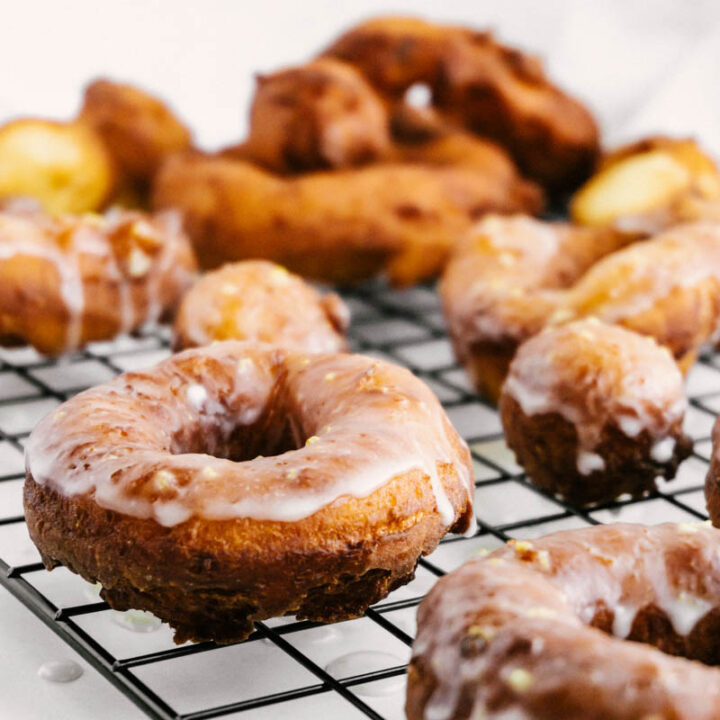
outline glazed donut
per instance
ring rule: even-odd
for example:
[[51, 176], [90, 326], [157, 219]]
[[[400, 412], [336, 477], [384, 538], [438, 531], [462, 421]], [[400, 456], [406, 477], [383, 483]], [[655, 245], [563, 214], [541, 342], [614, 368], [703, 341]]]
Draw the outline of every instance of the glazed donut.
[[561, 304], [564, 290], [573, 284], [598, 260], [634, 241], [635, 237], [608, 229], [588, 229], [557, 222], [549, 223], [522, 216], [502, 217], [490, 216], [475, 225], [464, 240], [458, 244], [445, 269], [439, 288], [449, 333], [458, 362], [465, 366], [478, 392], [494, 402], [498, 401], [502, 384], [507, 374], [508, 366], [520, 344], [540, 331]]
[[250, 113], [249, 132], [244, 148], [249, 158], [270, 170], [278, 173], [308, 171], [356, 166], [388, 155], [391, 142], [386, 108], [381, 99], [358, 71], [351, 66], [332, 59], [327, 58], [259, 77]]
[[172, 154], [187, 150], [191, 145], [192, 138], [189, 130], [162, 101], [150, 94], [131, 85], [98, 78], [86, 87], [79, 119], [93, 129], [103, 141], [115, 164], [118, 175], [116, 183], [120, 191], [133, 189], [139, 193], [147, 193], [152, 178], [163, 161]]
[[717, 668], [702, 666], [720, 664], [720, 533], [701, 523], [666, 524], [652, 527], [621, 524], [558, 532], [532, 542], [514, 541], [485, 557], [473, 560], [440, 580], [419, 606], [418, 630], [409, 667], [406, 712], [409, 720], [439, 719], [448, 720], [484, 719], [571, 720], [716, 720], [720, 703], [720, 674]]
[[449, 122], [495, 140], [509, 150], [524, 173], [555, 194], [577, 186], [592, 170], [598, 154], [598, 131], [592, 116], [582, 105], [549, 82], [538, 60], [497, 43], [490, 34], [460, 27], [437, 25], [416, 18], [384, 17], [366, 21], [345, 33], [322, 54], [327, 57], [338, 58], [358, 67], [378, 91], [385, 95], [389, 103], [403, 103], [409, 88], [422, 84], [430, 90], [432, 106]]
[[139, 608], [150, 611], [174, 627], [176, 641], [194, 640], [237, 641], [249, 636], [254, 621], [285, 614], [324, 622], [356, 617], [394, 588], [412, 579], [419, 556], [432, 551], [446, 531], [466, 531], [472, 522], [472, 467], [467, 447], [454, 430], [433, 393], [408, 370], [365, 356], [323, 354], [307, 356], [267, 346], [230, 341], [177, 354], [149, 371], [123, 374], [109, 383], [76, 395], [42, 420], [27, 440], [25, 510], [29, 531], [48, 569], [60, 564], [103, 586], [102, 597], [115, 609]]
[[224, 266], [218, 270], [205, 274], [184, 297], [176, 315], [173, 336], [173, 346], [176, 351], [210, 344], [215, 341], [232, 340], [244, 340], [269, 343], [289, 350], [312, 353], [320, 352], [331, 353], [347, 351], [347, 342], [344, 334], [349, 324], [349, 309], [336, 293], [322, 295], [299, 277], [289, 273], [284, 267], [265, 261], [246, 261]]
[[651, 137], [620, 148], [604, 158], [598, 170], [572, 198], [570, 209], [573, 220], [581, 224], [595, 226], [610, 225], [623, 230], [646, 234], [652, 234], [683, 222], [704, 219], [720, 220], [720, 175], [714, 162], [694, 140], [663, 137]]
[[636, 497], [656, 488], [656, 480], [660, 475], [672, 480], [680, 463], [691, 453], [692, 442], [682, 431], [686, 402], [681, 371], [667, 348], [659, 346], [654, 339], [590, 318], [547, 329], [521, 345], [511, 364], [501, 395], [500, 410], [506, 441], [535, 485], [563, 497], [571, 504], [577, 506], [612, 500], [625, 492]]
[[160, 318], [171, 308], [190, 285], [195, 268], [195, 261], [188, 239], [181, 233], [179, 219], [172, 212], [151, 216], [136, 212], [112, 211], [105, 215], [49, 216], [23, 206], [7, 206], [0, 214], [0, 345], [30, 344], [43, 354], [57, 355], [74, 350], [91, 341], [108, 339]]
[[636, 236], [605, 230], [574, 229], [525, 218], [490, 218], [480, 223], [448, 264], [440, 287], [448, 326], [458, 360], [465, 364], [479, 391], [494, 399], [518, 345], [548, 325], [591, 316], [655, 338], [660, 344], [669, 348], [684, 372], [693, 364], [700, 348], [715, 339], [720, 321], [720, 223], [700, 222], [677, 226], [647, 241], [635, 242]]
[[[209, 269], [233, 261], [257, 257], [275, 261], [304, 276], [335, 282], [364, 280], [385, 270], [392, 283], [405, 286], [439, 273], [454, 242], [481, 216], [489, 211], [512, 212], [527, 208], [528, 193], [523, 185], [516, 191], [468, 167], [429, 167], [412, 164], [375, 164], [367, 167], [310, 174], [289, 179], [268, 173], [247, 162], [228, 157], [188, 155], [170, 158], [156, 176], [153, 195], [154, 207], [180, 209], [202, 266]], [[538, 196], [529, 198], [534, 205]]]

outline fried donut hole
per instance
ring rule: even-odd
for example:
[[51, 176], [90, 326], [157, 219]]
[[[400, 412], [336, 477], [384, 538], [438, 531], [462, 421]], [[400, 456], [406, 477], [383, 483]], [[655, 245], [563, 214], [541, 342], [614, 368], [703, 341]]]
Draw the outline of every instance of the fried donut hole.
[[268, 169], [281, 173], [347, 167], [366, 163], [386, 155], [390, 144], [387, 111], [380, 97], [356, 69], [342, 62], [327, 58], [259, 77], [251, 110], [249, 135], [244, 147], [251, 158]]
[[686, 403], [681, 372], [668, 350], [660, 346], [651, 338], [591, 318], [546, 330], [523, 344], [512, 362], [500, 399], [500, 411], [507, 442], [535, 485], [564, 497], [574, 506], [613, 500], [622, 493], [638, 496], [656, 488], [656, 477], [673, 478], [680, 462], [690, 454], [692, 443], [681, 431]]
[[0, 198], [29, 197], [36, 199], [45, 210], [54, 213], [79, 213], [99, 209], [108, 196], [113, 184], [113, 168], [111, 160], [100, 138], [89, 128], [80, 122], [65, 123], [35, 119], [19, 119], [0, 127]]
[[119, 177], [117, 182], [121, 186], [136, 185], [145, 192], [154, 174], [165, 159], [175, 153], [188, 149], [191, 144], [191, 132], [160, 99], [134, 86], [99, 78], [87, 86], [79, 117], [81, 121], [93, 128], [102, 139], [114, 161]]
[[570, 207], [573, 220], [584, 225], [613, 225], [621, 229], [634, 232], [654, 233], [681, 222], [706, 218], [720, 219], [720, 176], [714, 162], [694, 140], [652, 137], [620, 148], [607, 156], [603, 161], [598, 172], [574, 195]]
[[266, 261], [256, 260], [228, 264], [218, 270], [205, 274], [184, 297], [175, 319], [173, 347], [176, 351], [224, 340], [247, 340], [267, 343], [301, 352], [342, 352], [348, 348], [344, 333], [349, 323], [349, 310], [338, 294], [332, 293], [322, 295], [298, 276], [290, 273], [282, 266]]

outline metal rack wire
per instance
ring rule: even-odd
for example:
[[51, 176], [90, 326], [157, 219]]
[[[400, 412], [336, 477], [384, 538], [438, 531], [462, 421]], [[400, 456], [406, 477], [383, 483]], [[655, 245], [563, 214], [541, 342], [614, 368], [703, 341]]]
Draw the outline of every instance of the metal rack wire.
[[26, 349], [0, 351], [0, 583], [151, 718], [193, 720], [218, 717], [269, 718], [310, 718], [323, 711], [337, 717], [395, 720], [403, 717], [405, 667], [413, 637], [415, 608], [436, 578], [478, 553], [495, 547], [511, 537], [530, 538], [558, 529], [617, 520], [653, 522], [706, 518], [702, 488], [710, 451], [710, 429], [720, 406], [720, 360], [708, 355], [692, 370], [687, 384], [691, 401], [686, 430], [696, 441], [695, 453], [682, 467], [677, 480], [641, 500], [621, 500], [581, 512], [529, 485], [505, 446], [496, 410], [478, 399], [467, 386], [463, 371], [454, 365], [436, 293], [427, 286], [396, 292], [377, 282], [344, 293], [353, 311], [352, 349], [404, 364], [431, 385], [445, 406], [452, 421], [471, 446], [475, 463], [478, 531], [474, 538], [447, 537], [433, 555], [420, 560], [416, 580], [369, 610], [364, 618], [328, 626], [286, 618], [261, 623], [246, 643], [221, 647], [208, 643], [173, 646], [169, 629], [163, 626], [154, 633], [129, 633], [115, 612], [93, 595], [90, 585], [65, 570], [45, 571], [28, 537], [22, 513], [23, 443], [38, 417], [79, 390], [105, 380], [122, 371], [150, 365], [169, 354], [167, 328], [158, 328], [110, 343], [97, 343], [61, 363], [47, 360]]

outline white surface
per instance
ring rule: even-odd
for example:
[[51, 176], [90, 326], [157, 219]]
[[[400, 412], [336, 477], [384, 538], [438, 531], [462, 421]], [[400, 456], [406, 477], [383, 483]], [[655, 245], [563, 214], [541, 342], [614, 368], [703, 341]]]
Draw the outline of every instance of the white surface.
[[[104, 720], [138, 720], [146, 716], [65, 644], [28, 610], [4, 589], [0, 587], [0, 634], [2, 649], [0, 653], [0, 718], [11, 720], [80, 720], [100, 718]], [[37, 676], [38, 669], [44, 661], [70, 659], [79, 663], [85, 672], [78, 680], [65, 684], [48, 683]]]

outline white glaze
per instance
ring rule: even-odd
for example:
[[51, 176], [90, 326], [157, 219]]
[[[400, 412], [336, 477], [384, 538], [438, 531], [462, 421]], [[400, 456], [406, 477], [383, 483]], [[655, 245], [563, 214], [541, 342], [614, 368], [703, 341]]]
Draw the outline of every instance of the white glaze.
[[[607, 427], [612, 424], [629, 437], [636, 437], [645, 430], [654, 438], [664, 439], [681, 423], [686, 407], [682, 375], [674, 361], [653, 340], [616, 326], [610, 326], [593, 319], [584, 319], [548, 330], [522, 344], [512, 364], [502, 392], [514, 399], [527, 416], [555, 413], [575, 426], [578, 439], [577, 468], [583, 475], [602, 467], [592, 456]], [[667, 443], [660, 448], [667, 450]]]
[[[650, 678], [649, 695], [673, 693], [691, 718], [715, 719], [719, 697], [718, 670], [664, 654], [650, 647], [619, 640], [629, 635], [638, 610], [654, 605], [666, 614], [678, 634], [686, 636], [706, 613], [720, 606], [720, 532], [701, 523], [689, 535], [672, 523], [653, 527], [619, 524], [564, 532], [498, 550], [488, 556], [469, 562], [440, 581], [420, 605], [413, 657], [435, 673], [434, 689], [423, 709], [423, 719], [444, 720], [456, 716], [461, 689], [466, 702], [469, 690], [474, 704], [472, 718], [534, 717], [523, 703], [523, 693], [547, 690], [549, 700], [564, 682], [577, 684], [578, 697], [593, 696], [600, 687], [622, 715], [628, 687], [641, 687]], [[586, 627], [601, 606], [615, 612], [612, 637]], [[510, 685], [519, 670], [514, 696], [501, 710], [489, 710], [501, 680]], [[464, 642], [479, 637], [483, 643], [479, 653], [465, 656], [461, 651]], [[507, 648], [520, 639], [531, 642], [528, 654], [507, 653]], [[541, 552], [547, 552], [552, 560], [546, 569], [537, 561]], [[701, 598], [686, 590], [699, 585], [709, 589]]]
[[71, 660], [56, 660], [49, 661], [40, 666], [38, 673], [39, 677], [50, 682], [59, 683], [67, 683], [75, 681], [83, 675], [83, 669], [79, 664]]
[[595, 471], [601, 471], [605, 469], [605, 461], [601, 456], [595, 453], [583, 450], [578, 453], [577, 462], [577, 468], [581, 475], [589, 475]]
[[665, 463], [672, 459], [676, 444], [676, 439], [672, 437], [668, 437], [663, 439], [656, 441], [651, 448], [651, 455], [652, 459], [659, 463]]
[[[49, 264], [57, 274], [60, 297], [68, 316], [64, 351], [76, 350], [82, 342], [83, 323], [87, 315], [96, 310], [85, 300], [86, 284], [97, 271], [88, 269], [92, 263], [102, 262], [108, 280], [114, 284], [118, 293], [119, 333], [127, 332], [158, 315], [164, 308], [163, 286], [182, 289], [187, 285], [189, 269], [179, 258], [188, 253], [187, 239], [172, 229], [173, 222], [167, 213], [156, 216], [152, 222], [143, 221], [140, 228], [153, 235], [143, 238], [156, 244], [156, 255], [153, 259], [146, 255], [148, 266], [141, 278], [133, 273], [133, 247], [127, 262], [123, 262], [115, 245], [114, 234], [126, 232], [125, 227], [136, 214], [111, 211], [105, 217], [93, 216], [51, 218], [47, 216], [8, 212], [0, 212], [0, 262], [24, 256], [37, 258]], [[149, 298], [145, 312], [140, 312], [134, 302], [133, 285], [138, 280], [145, 282], [143, 294]], [[129, 225], [131, 233], [136, 232], [138, 220]]]
[[[474, 489], [469, 451], [450, 425], [432, 392], [406, 370], [369, 358], [347, 355], [306, 357], [252, 345], [228, 342], [175, 356], [147, 374], [134, 373], [129, 388], [124, 377], [77, 396], [42, 420], [27, 441], [26, 464], [35, 481], [70, 496], [94, 492], [95, 501], [104, 508], [174, 526], [195, 515], [210, 519], [249, 518], [290, 522], [305, 518], [344, 496], [365, 497], [395, 478], [417, 469], [428, 481], [443, 523], [449, 528], [457, 517], [440, 478], [439, 464], [449, 466], [471, 503]], [[250, 462], [236, 462], [208, 454], [167, 452], [182, 424], [197, 423], [211, 453], [237, 432], [259, 420], [267, 402], [277, 402], [275, 392], [288, 393], [304, 426], [296, 428], [299, 439], [312, 437], [306, 446], [271, 457], [258, 457]], [[124, 431], [121, 442], [108, 443], [108, 431]], [[219, 381], [203, 375], [209, 359]], [[163, 421], [153, 419], [150, 408], [161, 408]], [[234, 392], [228, 393], [226, 381], [238, 378]], [[178, 479], [190, 473], [194, 481], [183, 484]], [[84, 451], [88, 457], [80, 463], [75, 455]]]

